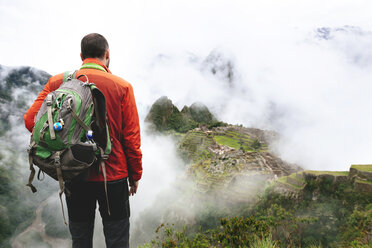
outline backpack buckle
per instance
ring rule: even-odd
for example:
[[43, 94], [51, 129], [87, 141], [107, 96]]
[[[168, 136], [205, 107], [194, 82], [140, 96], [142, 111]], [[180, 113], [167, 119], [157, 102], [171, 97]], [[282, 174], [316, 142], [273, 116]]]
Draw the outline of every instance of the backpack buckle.
[[54, 163], [56, 167], [60, 167], [61, 163], [60, 162], [60, 151], [56, 152], [56, 155], [54, 159]]
[[27, 153], [30, 154], [36, 143], [33, 139], [32, 141], [28, 148], [27, 149]]
[[102, 148], [100, 146], [99, 148], [100, 152], [100, 156], [101, 160], [105, 160], [103, 161], [108, 160], [109, 155], [105, 154]]
[[46, 98], [46, 102], [47, 106], [52, 106], [53, 99], [51, 94], [48, 94]]
[[66, 81], [68, 81], [72, 80], [72, 79], [76, 73], [76, 71], [72, 72], [72, 70], [67, 76]]

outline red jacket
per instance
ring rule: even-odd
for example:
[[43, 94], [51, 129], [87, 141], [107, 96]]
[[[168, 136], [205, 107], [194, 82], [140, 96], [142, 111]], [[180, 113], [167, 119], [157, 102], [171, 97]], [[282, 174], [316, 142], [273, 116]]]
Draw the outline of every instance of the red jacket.
[[[112, 145], [112, 151], [106, 163], [107, 180], [110, 181], [121, 179], [129, 176], [134, 180], [140, 180], [142, 173], [142, 154], [140, 148], [140, 130], [138, 114], [132, 86], [127, 82], [119, 77], [112, 75], [109, 69], [96, 59], [88, 58], [83, 61], [83, 66], [87, 63], [93, 63], [101, 66], [105, 71], [97, 69], [81, 69], [77, 72], [77, 76], [84, 74], [89, 78], [89, 82], [95, 83], [105, 96], [107, 105], [107, 112], [108, 124]], [[34, 126], [34, 119], [42, 104], [46, 96], [51, 92], [57, 89], [63, 83], [63, 73], [50, 78], [44, 88], [39, 94], [37, 98], [24, 116], [25, 126], [31, 133]], [[103, 177], [102, 173], [98, 174], [97, 170], [91, 169], [89, 181], [103, 181]], [[85, 77], [81, 77], [80, 80], [85, 80]]]

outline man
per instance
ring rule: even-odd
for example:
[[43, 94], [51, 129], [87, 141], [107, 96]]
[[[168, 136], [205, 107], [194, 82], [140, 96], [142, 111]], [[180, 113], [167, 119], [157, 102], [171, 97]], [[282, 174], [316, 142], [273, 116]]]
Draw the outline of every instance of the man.
[[[138, 184], [142, 174], [142, 154], [140, 148], [140, 131], [138, 115], [132, 85], [119, 77], [112, 75], [109, 69], [110, 55], [108, 43], [102, 35], [95, 33], [85, 35], [81, 42], [81, 58], [84, 63], [75, 76], [84, 75], [101, 90], [105, 96], [107, 104], [107, 119], [112, 146], [112, 150], [106, 163], [109, 212], [106, 202], [106, 197], [103, 183], [104, 179], [102, 174], [95, 168], [91, 168], [88, 181], [66, 182], [66, 189], [71, 193], [66, 196], [69, 218], [69, 227], [74, 247], [92, 247], [92, 243], [96, 202], [99, 202], [99, 210], [103, 220], [103, 229], [107, 247], [129, 247], [129, 195], [133, 195], [137, 192]], [[48, 82], [33, 104], [24, 116], [26, 128], [32, 133], [34, 123], [34, 118], [48, 93], [57, 89], [63, 83], [63, 73], [50, 78]], [[129, 179], [130, 189], [128, 190], [127, 179]], [[86, 80], [82, 76], [80, 80]]]

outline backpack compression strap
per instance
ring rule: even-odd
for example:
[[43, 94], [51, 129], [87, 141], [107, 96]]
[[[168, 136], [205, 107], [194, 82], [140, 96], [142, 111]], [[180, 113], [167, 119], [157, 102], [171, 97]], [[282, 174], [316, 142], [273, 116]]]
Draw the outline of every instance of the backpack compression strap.
[[50, 136], [52, 140], [54, 140], [56, 139], [55, 132], [53, 127], [52, 110], [52, 106], [53, 102], [52, 95], [50, 94], [48, 94], [46, 98], [47, 110], [47, 117], [49, 128]]
[[32, 151], [30, 151], [34, 148], [35, 144], [35, 140], [34, 142], [33, 137], [31, 137], [32, 141], [28, 149], [27, 150], [29, 158], [30, 173], [29, 179], [27, 184], [25, 185], [30, 187], [33, 193], [37, 192], [37, 190], [33, 184], [32, 184], [35, 174], [35, 170], [33, 166], [33, 160], [31, 154]]
[[60, 160], [60, 157], [61, 151], [57, 151], [56, 154], [55, 158], [54, 165], [56, 168], [57, 173], [57, 177], [59, 182], [60, 189], [59, 194], [60, 202], [62, 210], [63, 220], [64, 218], [64, 224], [67, 225], [66, 219], [65, 217], [63, 204], [62, 199], [62, 194], [64, 193], [65, 189], [63, 177]]

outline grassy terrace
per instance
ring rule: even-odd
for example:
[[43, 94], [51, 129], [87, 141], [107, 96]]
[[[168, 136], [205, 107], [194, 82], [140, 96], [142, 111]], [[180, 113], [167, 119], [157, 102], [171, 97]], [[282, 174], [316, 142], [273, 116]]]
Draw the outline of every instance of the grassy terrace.
[[[241, 147], [246, 151], [257, 151], [252, 147], [252, 143], [255, 142], [251, 139], [250, 139], [248, 135], [240, 134], [233, 132], [229, 131], [228, 133], [227, 131], [227, 135], [216, 135], [214, 136], [214, 140], [220, 145], [225, 145], [237, 150], [241, 148]], [[265, 144], [261, 144], [261, 148], [257, 150], [260, 151], [264, 151], [268, 148]]]
[[226, 131], [225, 135], [228, 136], [238, 139], [241, 139], [248, 142], [252, 141], [249, 135], [242, 133], [237, 132], [229, 130], [227, 131]]
[[359, 183], [367, 184], [372, 185], [372, 182], [371, 181], [367, 181], [358, 179], [354, 180]]
[[311, 170], [307, 170], [303, 172], [306, 173], [315, 175], [319, 176], [317, 175], [322, 175], [326, 174], [336, 176], [348, 176], [349, 172], [347, 171], [317, 171]]
[[213, 144], [213, 139], [205, 134], [204, 132], [200, 131], [192, 131], [183, 136], [180, 142], [182, 143], [181, 148], [185, 149], [187, 151], [194, 162], [202, 160], [207, 159], [210, 157], [210, 153], [207, 148]]
[[368, 164], [366, 165], [352, 165], [351, 168], [361, 171], [371, 172], [372, 174], [372, 164]]
[[[295, 185], [296, 186], [302, 188], [306, 182], [304, 179], [301, 179], [296, 176], [296, 173], [294, 173], [290, 174], [289, 176], [286, 176], [294, 180], [295, 180], [303, 186]], [[297, 173], [300, 174], [302, 173]], [[291, 182], [290, 184], [292, 185]]]
[[[288, 176], [288, 177], [292, 178], [298, 181], [305, 183], [305, 181], [306, 180], [297, 178], [296, 173], [293, 173]], [[300, 171], [298, 174], [302, 174]]]
[[284, 177], [280, 177], [276, 180], [283, 183], [287, 183], [286, 178], [286, 176], [282, 176]]
[[278, 181], [279, 182], [283, 184], [289, 185], [289, 186], [294, 188], [295, 189], [300, 189], [298, 190], [302, 189], [302, 187], [292, 184], [288, 183], [286, 180], [286, 178], [282, 179], [283, 178], [279, 178]]
[[[290, 186], [296, 189], [302, 189], [303, 187], [289, 183], [288, 181], [287, 183], [287, 178], [285, 175], [284, 177], [280, 177], [278, 178], [278, 182], [289, 185]], [[296, 175], [295, 172], [294, 175]]]
[[[230, 147], [235, 149], [239, 149], [240, 147], [240, 145], [236, 139], [228, 137], [229, 136], [219, 135], [215, 135], [214, 138], [218, 144], [222, 145], [226, 145]], [[243, 147], [248, 148], [247, 146], [243, 145]]]

